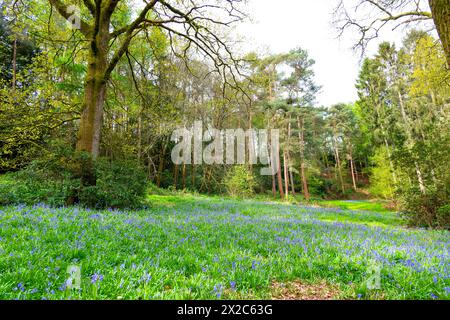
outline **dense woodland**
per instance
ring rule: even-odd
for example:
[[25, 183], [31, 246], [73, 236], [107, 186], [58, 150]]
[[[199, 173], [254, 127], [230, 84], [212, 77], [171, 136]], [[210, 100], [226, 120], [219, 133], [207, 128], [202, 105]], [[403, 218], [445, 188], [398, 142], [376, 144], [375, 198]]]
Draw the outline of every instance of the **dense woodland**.
[[[160, 188], [210, 194], [252, 195], [259, 194], [284, 199], [346, 199], [377, 198], [389, 200], [400, 210], [410, 214], [411, 222], [428, 227], [449, 227], [450, 161], [450, 74], [448, 70], [448, 30], [439, 25], [439, 38], [428, 32], [410, 28], [401, 45], [385, 42], [381, 43], [376, 54], [363, 59], [357, 83], [358, 101], [327, 106], [318, 106], [315, 99], [321, 88], [314, 75], [314, 58], [298, 43], [292, 43], [292, 50], [281, 54], [255, 52], [239, 53], [227, 39], [227, 25], [244, 17], [240, 1], [217, 1], [217, 6], [207, 6], [205, 1], [148, 1], [138, 9], [128, 1], [70, 1], [81, 8], [80, 30], [68, 24], [67, 4], [60, 0], [36, 1], [1, 1], [0, 32], [0, 170], [13, 181], [0, 191], [0, 203], [47, 202], [56, 205], [81, 203], [90, 206], [134, 206], [152, 184], [151, 191]], [[195, 165], [174, 165], [171, 160], [172, 132], [179, 127], [190, 128], [195, 121], [203, 121], [205, 128], [275, 128], [281, 130], [280, 169], [275, 176], [259, 176], [259, 166]], [[216, 10], [230, 14], [222, 20]]]

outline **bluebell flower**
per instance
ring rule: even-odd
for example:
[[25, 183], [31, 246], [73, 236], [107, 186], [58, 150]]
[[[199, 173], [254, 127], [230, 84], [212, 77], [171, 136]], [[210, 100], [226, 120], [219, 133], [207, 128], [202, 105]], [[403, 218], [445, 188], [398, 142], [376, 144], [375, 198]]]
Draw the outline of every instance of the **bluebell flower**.
[[96, 274], [92, 275], [91, 279], [91, 283], [94, 284], [103, 280], [103, 275], [95, 273]]
[[218, 299], [221, 298], [223, 286], [220, 284], [214, 286], [214, 291], [216, 294], [216, 296]]
[[25, 291], [25, 287], [24, 287], [23, 283], [19, 283], [17, 286], [17, 290], [18, 289], [23, 292]]

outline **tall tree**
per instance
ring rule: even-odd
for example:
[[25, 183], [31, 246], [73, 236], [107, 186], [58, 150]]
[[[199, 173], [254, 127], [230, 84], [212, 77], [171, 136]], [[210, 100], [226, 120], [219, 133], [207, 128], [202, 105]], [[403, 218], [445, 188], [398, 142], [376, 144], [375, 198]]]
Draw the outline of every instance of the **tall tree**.
[[[115, 16], [123, 9], [130, 12], [134, 5], [128, 2], [117, 0], [90, 0], [66, 2], [62, 0], [48, 0], [51, 5], [59, 14], [77, 27], [88, 44], [86, 50], [88, 63], [85, 81], [83, 109], [78, 136], [77, 150], [89, 152], [94, 158], [98, 156], [100, 151], [100, 138], [103, 119], [103, 112], [107, 91], [107, 85], [112, 73], [120, 61], [128, 51], [131, 44], [137, 35], [157, 27], [162, 29], [169, 35], [170, 39], [178, 38], [184, 45], [179, 55], [185, 55], [190, 48], [194, 47], [215, 65], [217, 70], [225, 77], [227, 72], [234, 73], [234, 59], [226, 43], [215, 33], [214, 26], [228, 26], [240, 19], [243, 15], [237, 7], [239, 1], [235, 0], [224, 1], [199, 1], [195, 0], [185, 1], [153, 0], [144, 2], [143, 6], [127, 19], [123, 19], [117, 24], [112, 23]], [[84, 175], [87, 184], [95, 184], [95, 179], [88, 163]], [[72, 5], [80, 5], [83, 15], [75, 16]], [[216, 19], [220, 12], [223, 19]], [[173, 51], [177, 50], [173, 44]]]

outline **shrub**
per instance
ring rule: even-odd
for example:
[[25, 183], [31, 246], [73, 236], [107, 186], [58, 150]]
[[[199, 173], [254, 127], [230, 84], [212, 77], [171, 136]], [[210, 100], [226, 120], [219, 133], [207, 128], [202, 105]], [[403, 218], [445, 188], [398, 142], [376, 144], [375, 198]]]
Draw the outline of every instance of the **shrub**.
[[131, 208], [138, 207], [142, 202], [146, 193], [146, 176], [144, 170], [133, 161], [124, 160], [113, 161], [103, 158], [92, 161], [96, 182], [94, 186], [82, 185], [81, 168], [83, 161], [89, 161], [87, 154], [72, 154], [59, 153], [52, 154], [33, 162], [24, 170], [8, 175], [0, 184], [0, 204], [4, 205], [11, 204], [32, 204], [43, 202], [53, 206], [59, 206], [76, 204], [93, 208]]
[[74, 179], [66, 172], [61, 172], [58, 178], [51, 174], [46, 174], [45, 170], [38, 170], [38, 163], [33, 163], [28, 167], [21, 171], [7, 175], [7, 181], [0, 184], [0, 205], [15, 204], [32, 204], [44, 202], [52, 206], [64, 206], [69, 195], [80, 183]]
[[441, 206], [437, 211], [437, 223], [439, 227], [445, 229], [450, 230], [450, 204], [446, 204], [448, 205]]
[[442, 186], [440, 187], [427, 188], [427, 193], [423, 194], [416, 188], [411, 188], [402, 194], [400, 206], [410, 225], [413, 226], [435, 228], [442, 228], [449, 229], [450, 212], [449, 197], [449, 187]]
[[121, 207], [130, 208], [138, 207], [142, 202], [146, 193], [147, 188], [146, 181], [146, 175], [144, 171], [136, 162], [124, 160], [120, 161], [112, 161], [103, 158], [95, 161], [94, 167], [96, 178], [96, 185], [92, 186], [85, 186], [80, 189], [78, 196], [78, 200], [82, 205], [95, 208], [104, 208], [108, 207], [117, 208]]
[[317, 175], [311, 175], [308, 179], [308, 189], [311, 195], [313, 195], [317, 197], [326, 197], [327, 193], [327, 188], [330, 188], [330, 182]]
[[233, 197], [249, 197], [253, 195], [256, 184], [254, 176], [246, 166], [234, 166], [226, 175], [224, 178], [223, 183], [229, 195]]

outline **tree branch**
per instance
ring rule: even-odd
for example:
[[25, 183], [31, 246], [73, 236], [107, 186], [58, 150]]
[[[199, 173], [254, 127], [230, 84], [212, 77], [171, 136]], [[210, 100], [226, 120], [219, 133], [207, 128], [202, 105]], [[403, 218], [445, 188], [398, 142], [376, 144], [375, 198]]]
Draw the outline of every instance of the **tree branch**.
[[[70, 21], [69, 19], [73, 16], [72, 14], [68, 12], [68, 7], [59, 0], [49, 0], [50, 4], [58, 11], [58, 13], [68, 21]], [[91, 31], [92, 27], [87, 23], [80, 18], [82, 17], [78, 17], [80, 20], [80, 29], [81, 33], [87, 37], [88, 37]]]
[[[157, 4], [159, 0], [153, 0], [149, 2], [141, 12], [138, 18], [136, 18], [134, 22], [126, 28], [125, 34], [125, 39], [120, 47], [115, 53], [109, 64], [104, 76], [106, 80], [108, 80], [112, 72], [122, 57], [126, 52], [129, 46], [132, 39], [135, 35], [133, 34], [135, 30], [139, 28], [142, 22], [144, 22], [149, 11]], [[113, 1], [115, 0], [110, 0]]]

